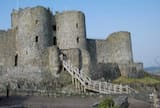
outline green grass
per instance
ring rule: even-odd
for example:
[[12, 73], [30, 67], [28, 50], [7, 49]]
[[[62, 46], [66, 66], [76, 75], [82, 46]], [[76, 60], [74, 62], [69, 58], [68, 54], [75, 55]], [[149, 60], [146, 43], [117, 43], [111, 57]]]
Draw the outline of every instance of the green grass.
[[134, 78], [120, 77], [114, 80], [113, 83], [124, 84], [136, 84], [134, 83], [138, 84], [149, 85], [153, 85], [160, 84], [160, 80], [157, 79], [150, 76], [147, 76], [143, 78]]

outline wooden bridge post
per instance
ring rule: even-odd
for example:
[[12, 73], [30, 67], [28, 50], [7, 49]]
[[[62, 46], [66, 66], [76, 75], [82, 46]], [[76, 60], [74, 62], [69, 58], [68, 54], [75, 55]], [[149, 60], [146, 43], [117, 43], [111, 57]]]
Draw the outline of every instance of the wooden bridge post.
[[74, 81], [74, 77], [72, 75], [72, 82], [73, 86], [75, 86]]
[[79, 83], [79, 88], [80, 92], [82, 92], [81, 85], [80, 81]]
[[78, 88], [78, 84], [76, 83], [78, 83], [76, 77], [75, 79], [75, 84], [76, 90]]
[[101, 82], [98, 83], [99, 87], [99, 92], [101, 92]]
[[77, 87], [79, 94], [80, 92], [80, 83], [78, 79], [77, 80]]
[[81, 86], [82, 92], [86, 93], [85, 92], [85, 88], [82, 84]]
[[122, 84], [119, 85], [119, 91], [121, 95], [123, 93], [122, 88]]
[[126, 93], [129, 94], [129, 89], [128, 85], [125, 86], [126, 90]]

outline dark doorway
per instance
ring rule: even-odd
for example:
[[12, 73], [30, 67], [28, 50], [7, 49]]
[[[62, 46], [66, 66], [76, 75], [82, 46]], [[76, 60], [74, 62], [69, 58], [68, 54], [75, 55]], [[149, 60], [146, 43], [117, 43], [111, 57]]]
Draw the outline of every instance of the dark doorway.
[[53, 25], [52, 27], [53, 31], [56, 31], [56, 25]]
[[77, 43], [79, 43], [79, 37], [77, 37]]
[[57, 45], [57, 41], [56, 37], [53, 37], [53, 45]]
[[35, 41], [37, 44], [38, 40], [38, 36], [35, 37]]
[[78, 28], [78, 23], [76, 23], [76, 28]]
[[38, 24], [38, 20], [35, 20], [35, 24]]
[[13, 65], [17, 66], [18, 64], [18, 54], [16, 54], [15, 57], [15, 64]]

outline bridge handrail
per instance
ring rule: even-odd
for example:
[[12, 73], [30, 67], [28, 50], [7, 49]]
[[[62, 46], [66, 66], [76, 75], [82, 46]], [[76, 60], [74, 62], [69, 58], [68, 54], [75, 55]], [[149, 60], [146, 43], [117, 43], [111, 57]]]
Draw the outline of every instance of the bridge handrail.
[[99, 81], [91, 80], [91, 78], [86, 75], [88, 74], [85, 74], [81, 69], [80, 71], [77, 67], [73, 66], [69, 60], [62, 60], [64, 68], [66, 68], [66, 69], [71, 75], [72, 76], [76, 78], [83, 86], [85, 86], [86, 89], [96, 91], [101, 93], [105, 93], [108, 94], [113, 93], [118, 94], [127, 93], [127, 94], [132, 92], [137, 93], [137, 91], [136, 90], [132, 88], [127, 85], [115, 84], [107, 82], [103, 82]]

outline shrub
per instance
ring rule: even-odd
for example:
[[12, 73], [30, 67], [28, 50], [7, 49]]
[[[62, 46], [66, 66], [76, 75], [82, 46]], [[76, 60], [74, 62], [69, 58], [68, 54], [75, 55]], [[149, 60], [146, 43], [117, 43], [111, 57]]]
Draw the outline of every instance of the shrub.
[[119, 108], [117, 107], [116, 107], [114, 102], [112, 98], [108, 97], [110, 98], [106, 98], [102, 101], [100, 103], [98, 106], [98, 108]]

